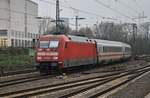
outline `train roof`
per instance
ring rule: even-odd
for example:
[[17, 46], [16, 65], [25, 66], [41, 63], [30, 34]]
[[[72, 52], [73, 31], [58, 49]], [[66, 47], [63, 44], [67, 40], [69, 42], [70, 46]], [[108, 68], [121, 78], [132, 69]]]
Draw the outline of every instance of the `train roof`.
[[116, 41], [103, 40], [99, 39], [92, 39], [94, 40], [99, 44], [109, 46], [113, 46], [111, 45], [116, 46], [121, 46], [119, 47], [123, 46], [128, 47], [130, 48], [131, 46], [125, 43]]
[[99, 39], [91, 39], [87, 37], [78, 36], [70, 35], [65, 36], [67, 35], [45, 35], [40, 38], [47, 38], [51, 37], [58, 38], [63, 38], [69, 41], [70, 39], [70, 41], [81, 42], [97, 42], [99, 44], [107, 46], [113, 46], [111, 45], [116, 46], [122, 46], [120, 47], [124, 46], [127, 47], [131, 47], [131, 46], [125, 43], [116, 41], [103, 40]]
[[112, 46], [118, 46], [122, 47], [123, 46], [127, 47], [131, 47], [131, 46], [125, 43], [116, 41], [103, 40], [99, 39], [90, 39], [86, 37], [77, 36], [69, 35], [68, 36], [71, 41], [82, 42], [95, 42], [95, 41], [99, 44], [110, 46], [114, 45]]

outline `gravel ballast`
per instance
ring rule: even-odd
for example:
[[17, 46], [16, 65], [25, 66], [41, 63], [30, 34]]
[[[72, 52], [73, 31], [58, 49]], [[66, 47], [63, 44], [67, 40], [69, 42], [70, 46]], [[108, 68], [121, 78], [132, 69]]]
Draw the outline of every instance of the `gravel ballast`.
[[114, 90], [113, 91], [106, 94], [100, 97], [101, 98], [144, 98], [150, 91], [150, 71], [146, 73], [133, 80], [127, 84]]

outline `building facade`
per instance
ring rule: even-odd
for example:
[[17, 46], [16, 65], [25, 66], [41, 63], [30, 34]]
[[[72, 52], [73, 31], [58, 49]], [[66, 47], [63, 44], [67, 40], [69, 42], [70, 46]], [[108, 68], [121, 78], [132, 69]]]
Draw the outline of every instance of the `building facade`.
[[38, 20], [36, 18], [38, 15], [38, 4], [32, 1], [28, 0], [0, 0], [0, 14], [1, 12], [0, 19], [0, 47], [11, 47], [9, 46], [16, 47], [31, 47], [32, 45], [32, 41], [38, 34]]

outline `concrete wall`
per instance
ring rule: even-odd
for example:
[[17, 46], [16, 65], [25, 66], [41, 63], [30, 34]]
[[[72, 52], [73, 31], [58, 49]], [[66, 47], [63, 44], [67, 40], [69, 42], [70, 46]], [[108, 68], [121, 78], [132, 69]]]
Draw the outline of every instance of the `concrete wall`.
[[25, 25], [24, 21], [25, 23], [24, 18], [25, 20], [25, 0], [11, 0], [10, 3], [11, 1], [11, 6], [10, 4], [11, 10], [10, 14], [11, 16], [11, 30], [15, 31], [19, 31], [24, 32]]
[[[31, 42], [33, 38], [35, 38], [38, 33], [38, 20], [36, 18], [38, 15], [38, 5], [35, 3], [29, 0], [0, 0], [0, 30], [6, 29], [7, 31], [8, 29], [8, 36], [7, 34], [8, 42], [8, 46], [17, 46], [22, 47], [27, 46], [31, 46]], [[1, 34], [0, 37], [2, 37]]]
[[[27, 13], [28, 13], [27, 17], [28, 31], [29, 32], [34, 32], [32, 33], [36, 32], [37, 34], [38, 30], [38, 25], [37, 27], [38, 22], [36, 18], [37, 15], [38, 17], [38, 5], [37, 4], [32, 2], [33, 1], [28, 1], [27, 4]], [[35, 26], [35, 24], [36, 24], [36, 25]], [[33, 28], [34, 28], [34, 29], [33, 30]]]
[[10, 0], [0, 0], [0, 29], [8, 29], [9, 27], [9, 2], [8, 1]]

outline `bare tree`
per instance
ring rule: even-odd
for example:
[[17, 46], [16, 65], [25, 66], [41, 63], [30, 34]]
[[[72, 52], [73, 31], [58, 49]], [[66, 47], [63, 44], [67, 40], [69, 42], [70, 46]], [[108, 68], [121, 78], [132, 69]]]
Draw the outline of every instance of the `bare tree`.
[[54, 20], [53, 19], [49, 17], [45, 17], [39, 20], [40, 21], [39, 24], [40, 22], [39, 27], [39, 34], [45, 34], [49, 31], [53, 29], [54, 29], [54, 23], [50, 21]]
[[84, 28], [80, 28], [79, 33], [78, 31], [76, 35], [78, 35], [85, 36], [89, 38], [93, 38], [94, 36], [92, 31], [91, 28], [88, 27]]

